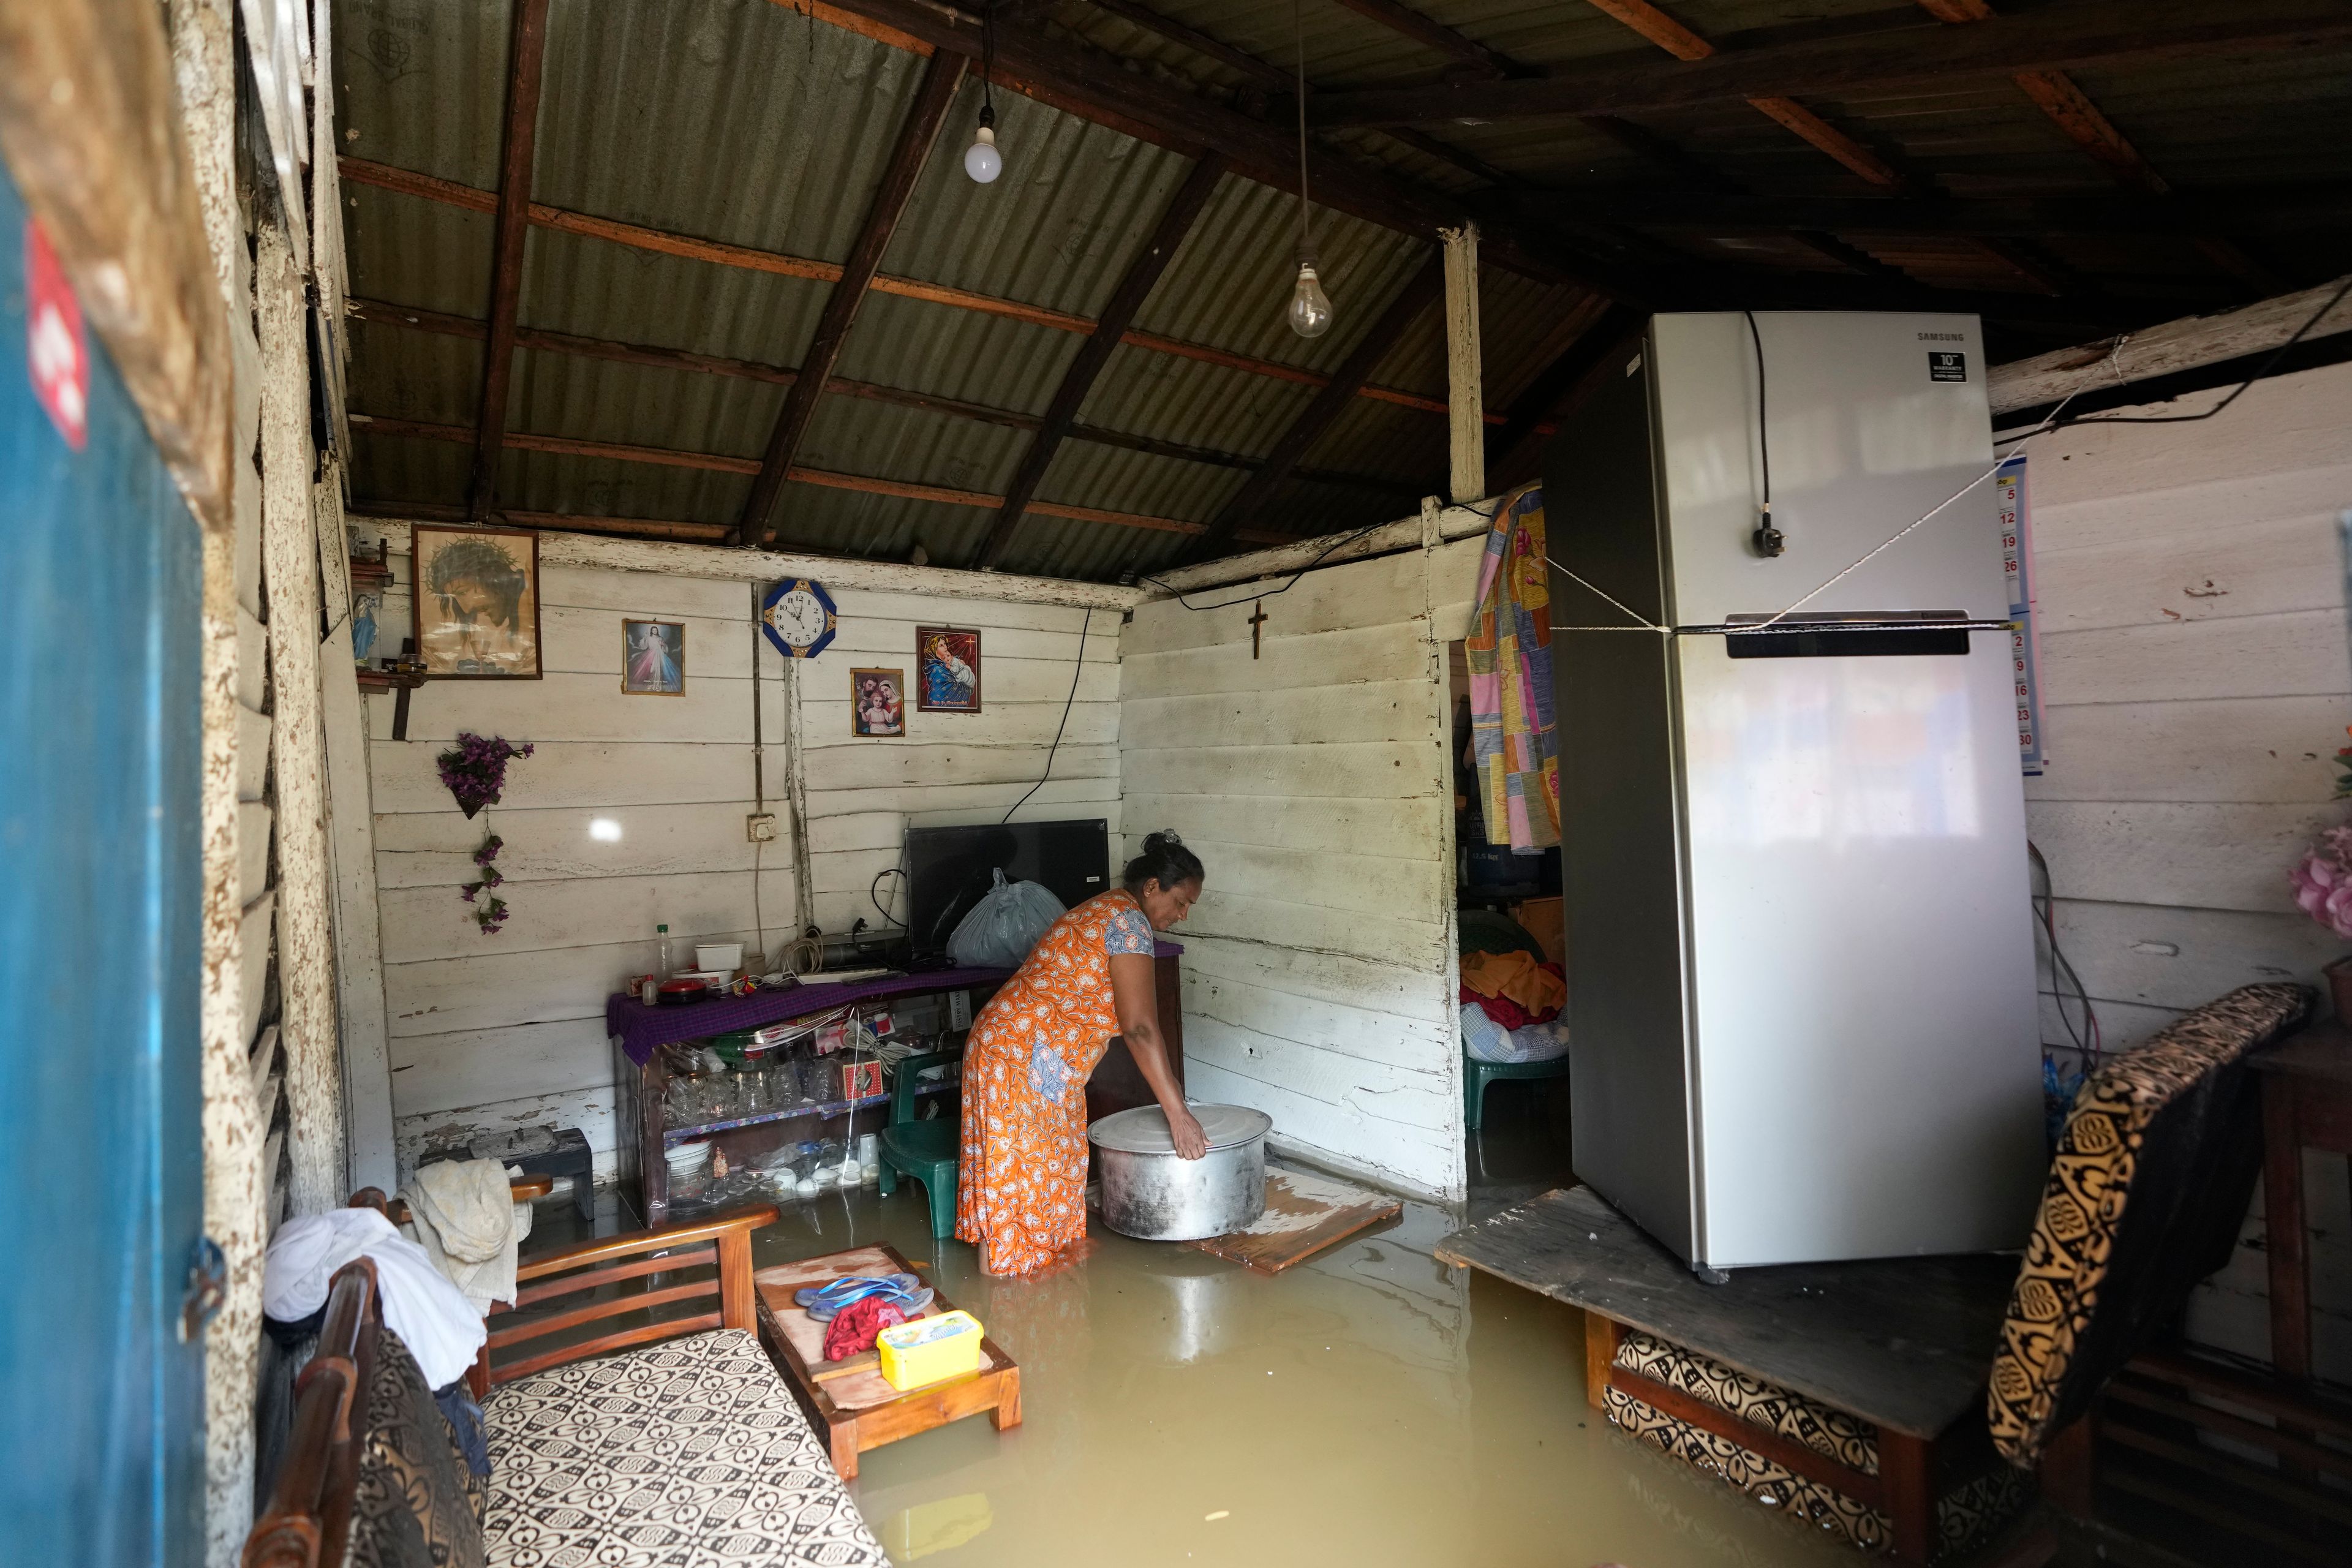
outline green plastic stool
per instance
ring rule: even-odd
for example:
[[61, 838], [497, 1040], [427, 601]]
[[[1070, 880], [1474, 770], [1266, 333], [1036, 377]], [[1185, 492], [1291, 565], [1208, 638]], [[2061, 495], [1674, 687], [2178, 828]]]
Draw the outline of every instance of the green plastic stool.
[[895, 1191], [897, 1173], [902, 1173], [923, 1184], [929, 1201], [934, 1238], [945, 1237], [952, 1231], [955, 1218], [960, 1135], [959, 1120], [943, 1117], [927, 1122], [915, 1120], [916, 1083], [919, 1073], [934, 1066], [959, 1060], [961, 1052], [949, 1051], [911, 1056], [901, 1060], [896, 1069], [889, 1122], [877, 1138], [881, 1166], [877, 1181], [878, 1193], [887, 1196]]
[[1487, 1085], [1497, 1079], [1541, 1079], [1567, 1077], [1570, 1060], [1566, 1054], [1548, 1060], [1524, 1063], [1492, 1063], [1469, 1057], [1465, 1053], [1465, 1129], [1475, 1132], [1481, 1128], [1483, 1118], [1483, 1100]]

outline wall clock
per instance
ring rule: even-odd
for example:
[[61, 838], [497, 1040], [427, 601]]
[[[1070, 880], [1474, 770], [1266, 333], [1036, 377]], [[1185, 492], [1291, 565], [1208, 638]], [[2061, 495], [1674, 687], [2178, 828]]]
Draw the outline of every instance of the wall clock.
[[795, 658], [812, 658], [830, 645], [837, 630], [837, 609], [824, 587], [811, 579], [785, 580], [772, 590], [762, 601], [761, 620], [765, 633], [780, 652]]

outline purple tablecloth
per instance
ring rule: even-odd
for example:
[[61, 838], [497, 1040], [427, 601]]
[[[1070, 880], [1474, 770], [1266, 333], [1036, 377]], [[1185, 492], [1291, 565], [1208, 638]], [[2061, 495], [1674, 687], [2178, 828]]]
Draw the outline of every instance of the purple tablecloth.
[[1010, 969], [958, 968], [877, 977], [846, 984], [816, 983], [681, 1005], [650, 1007], [623, 992], [607, 997], [607, 1034], [620, 1037], [630, 1059], [642, 1065], [661, 1044], [702, 1038], [824, 1012], [855, 1002], [997, 984], [1013, 975]]
[[[848, 984], [816, 983], [682, 1005], [649, 1007], [625, 992], [610, 994], [605, 1014], [608, 1035], [619, 1037], [631, 1060], [642, 1065], [660, 1045], [716, 1036], [824, 1012], [854, 1002], [998, 984], [1013, 974], [1011, 969], [954, 968], [879, 977]], [[1156, 942], [1156, 957], [1175, 956], [1183, 951], [1180, 944], [1161, 939]]]

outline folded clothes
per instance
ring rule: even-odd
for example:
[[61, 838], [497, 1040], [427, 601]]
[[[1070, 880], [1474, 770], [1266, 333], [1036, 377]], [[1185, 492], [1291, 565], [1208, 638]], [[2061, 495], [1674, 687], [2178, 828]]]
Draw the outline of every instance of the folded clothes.
[[794, 1299], [818, 1322], [828, 1322], [851, 1304], [870, 1299], [883, 1300], [897, 1307], [904, 1318], [910, 1318], [929, 1305], [934, 1294], [911, 1273], [902, 1273], [878, 1277], [853, 1276], [840, 1277], [821, 1287], [805, 1288], [796, 1292]]
[[1540, 963], [1525, 952], [1496, 953], [1465, 953], [1461, 960], [1461, 984], [1465, 1000], [1508, 1001], [1529, 1021], [1543, 1021], [1556, 1016], [1567, 1000], [1563, 970], [1557, 963]]
[[874, 1347], [880, 1331], [908, 1321], [908, 1315], [893, 1300], [869, 1296], [847, 1304], [831, 1320], [824, 1340], [824, 1355], [829, 1362], [837, 1362]]

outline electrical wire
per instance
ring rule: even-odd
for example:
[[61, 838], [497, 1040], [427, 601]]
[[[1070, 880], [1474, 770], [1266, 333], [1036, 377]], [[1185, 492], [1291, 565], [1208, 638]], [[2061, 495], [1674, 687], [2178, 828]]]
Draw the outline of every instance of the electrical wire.
[[[2060, 1020], [2068, 1034], [2072, 1049], [2084, 1058], [2086, 1071], [2097, 1069], [2104, 1060], [2103, 1037], [2093, 1004], [2079, 975], [2063, 952], [2057, 937], [2054, 920], [2054, 880], [2047, 859], [2038, 847], [2029, 840], [2028, 848], [2032, 864], [2040, 869], [2044, 892], [2030, 895], [2052, 956], [2052, 994]], [[2072, 984], [2084, 1016], [2084, 1027], [2079, 1033], [2066, 1013], [2061, 978]]]
[[1063, 737], [1083, 672], [1085, 649], [1091, 621], [1092, 609], [1086, 610], [1071, 685], [1044, 771], [1039, 780], [1007, 810], [1000, 824], [1008, 823], [1014, 813], [1033, 796], [1050, 777], [1053, 764]]
[[[2066, 423], [2068, 427], [2095, 425], [2164, 425], [2201, 422], [2221, 414], [2255, 384], [2272, 374], [2277, 364], [2352, 292], [2352, 275], [2347, 275], [2341, 286], [2294, 333], [2213, 407], [2195, 415], [2152, 416], [2107, 416], [2086, 415]], [[2114, 353], [2118, 355], [2127, 337], [2118, 340]]]
[[893, 866], [879, 871], [869, 884], [869, 900], [885, 921], [903, 931], [908, 929], [903, 921], [892, 916], [881, 901], [876, 890], [884, 878], [898, 875], [904, 881], [906, 875], [904, 868]]
[[1276, 596], [1286, 592], [1335, 552], [1367, 536], [1381, 528], [1391, 526], [1390, 521], [1372, 524], [1336, 539], [1314, 558], [1293, 573], [1281, 587], [1270, 590], [1246, 592], [1214, 604], [1198, 605], [1192, 603], [1183, 593], [1160, 578], [1147, 574], [1139, 577], [1138, 581], [1158, 586], [1171, 595], [1179, 605], [1189, 611], [1201, 612], [1212, 611]]
[[1295, 99], [1297, 109], [1299, 184], [1300, 262], [1310, 265], [1315, 259], [1310, 231], [1303, 33], [1303, 16], [1301, 0], [1293, 0], [1296, 81]]
[[1758, 431], [1761, 484], [1761, 509], [1769, 527], [1771, 510], [1771, 488], [1769, 448], [1769, 425], [1765, 359], [1757, 321], [1753, 310], [1743, 310], [1752, 342], [1758, 376], [1759, 409]]

